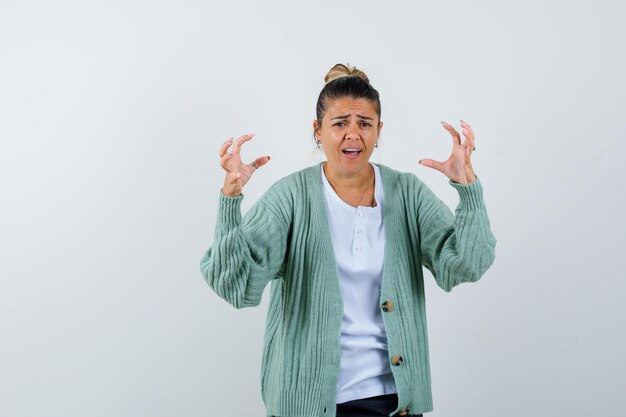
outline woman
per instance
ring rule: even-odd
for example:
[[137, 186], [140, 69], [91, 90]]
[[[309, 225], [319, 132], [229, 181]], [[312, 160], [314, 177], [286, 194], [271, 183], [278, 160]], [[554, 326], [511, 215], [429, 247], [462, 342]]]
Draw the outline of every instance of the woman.
[[478, 280], [494, 260], [495, 240], [490, 231], [480, 183], [473, 171], [470, 158], [474, 147], [474, 134], [469, 124], [462, 122], [463, 141], [452, 125], [442, 123], [453, 137], [453, 152], [446, 162], [423, 160], [419, 163], [445, 173], [461, 198], [455, 216], [417, 177], [369, 162], [382, 128], [379, 94], [362, 71], [340, 64], [331, 69], [318, 99], [314, 135], [327, 160], [287, 176], [273, 185], [242, 219], [240, 209], [242, 190], [256, 170], [270, 161], [264, 156], [247, 165], [240, 160], [240, 147], [254, 136], [249, 134], [223, 144], [219, 152], [226, 175], [220, 198], [214, 241], [202, 259], [200, 268], [211, 289], [238, 309], [258, 305], [267, 282], [272, 282], [262, 361], [262, 394], [269, 416], [330, 416], [419, 415], [432, 409], [422, 265], [432, 271], [438, 285], [448, 292], [459, 283]]

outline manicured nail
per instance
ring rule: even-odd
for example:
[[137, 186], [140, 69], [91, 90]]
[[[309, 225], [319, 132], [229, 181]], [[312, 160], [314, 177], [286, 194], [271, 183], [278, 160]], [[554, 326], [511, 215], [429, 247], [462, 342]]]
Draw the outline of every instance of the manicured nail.
[[234, 138], [232, 137], [230, 137], [227, 141], [231, 143], [233, 142]]

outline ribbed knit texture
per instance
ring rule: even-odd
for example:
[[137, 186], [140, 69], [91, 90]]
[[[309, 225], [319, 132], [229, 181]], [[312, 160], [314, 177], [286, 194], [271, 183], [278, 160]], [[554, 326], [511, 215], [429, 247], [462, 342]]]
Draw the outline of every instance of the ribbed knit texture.
[[[326, 213], [320, 167], [316, 165], [297, 172], [277, 182], [242, 218], [240, 210], [242, 196], [233, 198], [221, 196], [213, 245], [201, 259], [201, 271], [207, 282], [218, 295], [237, 308], [258, 306], [267, 282], [272, 282], [263, 353], [261, 382], [263, 399], [269, 416], [298, 417], [335, 417], [335, 391], [339, 369], [340, 349], [339, 339], [343, 312], [343, 304]], [[400, 354], [404, 360], [400, 366], [391, 366], [398, 391], [399, 404], [396, 412], [406, 409], [411, 415], [432, 411], [432, 402], [422, 265], [430, 270], [441, 288], [448, 291], [460, 283], [477, 281], [494, 261], [496, 240], [491, 233], [479, 179], [468, 186], [449, 182], [459, 193], [460, 201], [455, 214], [413, 174], [401, 173], [380, 164], [385, 200], [383, 217], [386, 242], [381, 301], [390, 300], [395, 305], [392, 311], [382, 313], [388, 340], [389, 358]]]

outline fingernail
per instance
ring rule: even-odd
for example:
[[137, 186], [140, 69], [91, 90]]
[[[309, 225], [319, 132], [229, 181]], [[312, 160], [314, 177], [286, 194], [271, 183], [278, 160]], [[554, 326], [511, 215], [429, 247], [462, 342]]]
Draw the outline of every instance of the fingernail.
[[272, 159], [270, 158], [272, 157], [268, 156], [267, 155], [268, 161]]
[[232, 137], [231, 136], [228, 140], [228, 142], [233, 142], [234, 138]]

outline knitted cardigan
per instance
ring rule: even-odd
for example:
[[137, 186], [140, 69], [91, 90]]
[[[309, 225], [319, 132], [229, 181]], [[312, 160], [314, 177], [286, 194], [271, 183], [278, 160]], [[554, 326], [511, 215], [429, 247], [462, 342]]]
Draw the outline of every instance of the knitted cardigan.
[[[272, 283], [265, 331], [261, 378], [262, 396], [269, 416], [302, 417], [335, 417], [335, 399], [340, 357], [340, 337], [343, 303], [329, 230], [320, 166], [316, 165], [294, 173], [276, 182], [242, 218], [240, 207], [242, 196], [232, 197], [221, 195], [213, 244], [201, 258], [201, 271], [208, 284], [218, 295], [237, 308], [258, 306], [267, 283]], [[417, 414], [432, 410], [432, 401], [422, 265], [429, 269], [440, 287], [448, 292], [459, 283], [477, 281], [494, 261], [496, 239], [492, 236], [479, 180], [467, 185], [449, 182], [459, 192], [460, 201], [455, 214], [413, 174], [401, 173], [380, 164], [384, 194], [383, 213], [386, 243], [380, 304], [387, 337], [390, 362], [398, 393], [398, 407], [394, 412]]]

